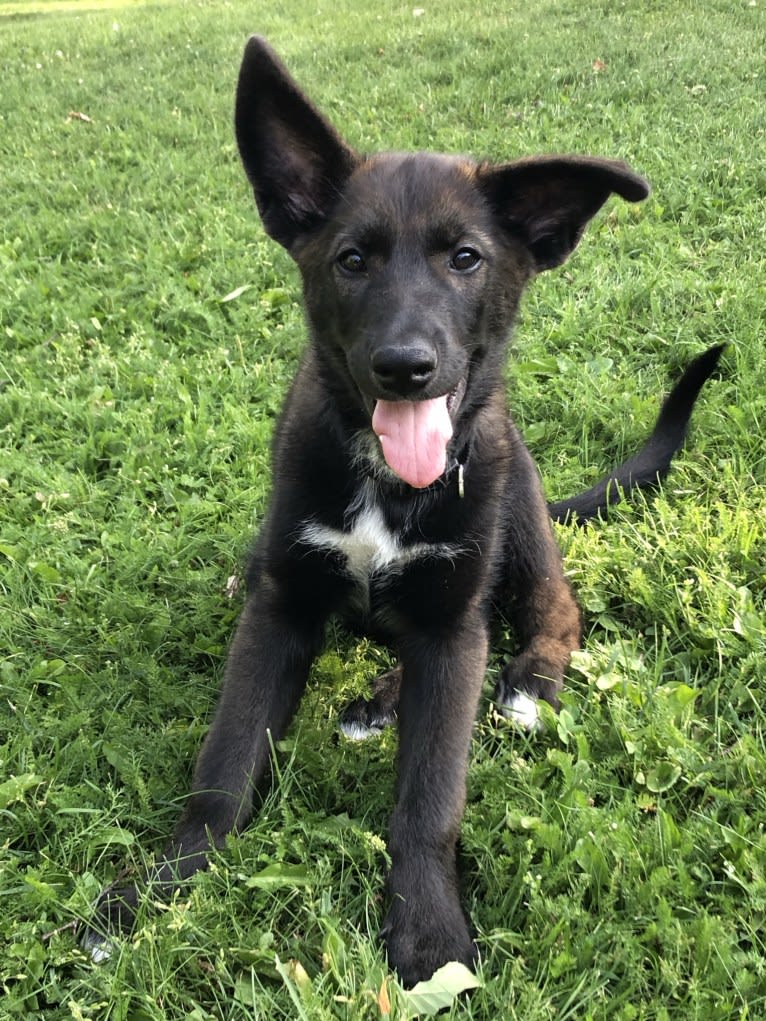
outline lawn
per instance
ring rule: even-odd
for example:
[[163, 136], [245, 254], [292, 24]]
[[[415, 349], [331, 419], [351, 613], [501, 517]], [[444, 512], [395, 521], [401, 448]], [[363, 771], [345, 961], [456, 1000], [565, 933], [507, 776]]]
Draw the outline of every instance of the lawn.
[[142, 871], [173, 829], [216, 695], [229, 638], [242, 601], [242, 559], [266, 506], [272, 426], [305, 341], [297, 276], [287, 256], [264, 236], [237, 156], [232, 129], [233, 88], [247, 33], [265, 33], [316, 100], [357, 148], [434, 148], [502, 159], [534, 152], [571, 151], [624, 158], [653, 183], [652, 197], [637, 208], [611, 201], [565, 268], [540, 277], [527, 296], [508, 373], [509, 400], [554, 499], [585, 488], [648, 433], [662, 394], [689, 359], [713, 343], [728, 343], [719, 374], [703, 391], [686, 449], [658, 495], [633, 501], [587, 529], [557, 529], [585, 617], [584, 645], [570, 669], [564, 710], [543, 735], [529, 738], [491, 712], [491, 680], [512, 637], [494, 655], [475, 734], [461, 850], [466, 900], [481, 952], [480, 988], [453, 1003], [449, 1017], [535, 1021], [751, 1021], [766, 1016], [766, 441], [766, 158], [766, 6], [762, 0], [559, 0], [406, 4], [285, 0], [281, 3], [0, 2], [0, 983], [0, 1019], [406, 1019], [415, 1011], [388, 972], [378, 943], [396, 734], [357, 746], [337, 736], [339, 709], [389, 662], [386, 651], [332, 629], [296, 723], [274, 754], [274, 785], [254, 823], [170, 904], [147, 904], [135, 934], [98, 967], [80, 950], [75, 930], [101, 888], [124, 870]]

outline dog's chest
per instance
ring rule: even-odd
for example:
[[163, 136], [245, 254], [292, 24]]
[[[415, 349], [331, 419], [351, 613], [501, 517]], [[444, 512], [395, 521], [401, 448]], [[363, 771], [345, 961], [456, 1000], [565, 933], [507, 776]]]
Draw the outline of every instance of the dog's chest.
[[390, 577], [401, 573], [414, 562], [429, 558], [454, 558], [461, 552], [457, 544], [421, 541], [412, 537], [414, 529], [396, 530], [389, 526], [375, 484], [368, 480], [346, 510], [343, 529], [334, 528], [313, 520], [304, 521], [299, 532], [300, 543], [331, 554], [338, 554], [342, 559], [342, 569], [354, 583], [354, 601], [369, 610], [372, 586], [376, 583], [383, 583]]

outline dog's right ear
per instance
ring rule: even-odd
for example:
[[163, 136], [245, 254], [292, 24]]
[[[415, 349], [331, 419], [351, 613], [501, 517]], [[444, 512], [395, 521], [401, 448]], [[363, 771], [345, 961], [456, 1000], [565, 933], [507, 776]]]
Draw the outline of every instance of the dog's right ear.
[[314, 229], [329, 215], [345, 183], [360, 159], [305, 96], [266, 41], [254, 35], [246, 45], [239, 76], [236, 98], [235, 123], [238, 146], [265, 227], [270, 236], [290, 250], [298, 238]]

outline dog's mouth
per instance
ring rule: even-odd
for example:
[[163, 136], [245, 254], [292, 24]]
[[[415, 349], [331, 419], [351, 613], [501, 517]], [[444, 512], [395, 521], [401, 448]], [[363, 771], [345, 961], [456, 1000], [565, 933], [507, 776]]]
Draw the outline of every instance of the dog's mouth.
[[438, 397], [417, 401], [398, 400], [394, 401], [379, 399], [375, 401], [372, 417], [372, 429], [379, 439], [385, 460], [391, 470], [406, 483], [421, 490], [436, 481], [446, 471], [448, 446], [453, 434], [453, 420], [465, 392], [467, 382], [463, 378], [452, 391]]

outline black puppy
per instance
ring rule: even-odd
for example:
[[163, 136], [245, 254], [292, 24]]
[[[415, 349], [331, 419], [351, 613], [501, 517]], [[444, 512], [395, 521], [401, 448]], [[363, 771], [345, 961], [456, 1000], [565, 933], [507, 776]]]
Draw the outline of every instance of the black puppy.
[[[530, 729], [538, 726], [537, 700], [555, 705], [565, 669], [580, 638], [579, 612], [564, 574], [549, 519], [595, 515], [626, 489], [655, 482], [682, 441], [693, 403], [721, 353], [715, 348], [692, 363], [668, 399], [644, 450], [583, 497], [547, 508], [533, 461], [507, 414], [503, 372], [508, 339], [523, 288], [536, 273], [565, 261], [589, 220], [613, 192], [632, 202], [646, 198], [649, 186], [623, 163], [584, 157], [540, 157], [499, 165], [426, 153], [360, 156], [346, 145], [302, 93], [265, 41], [253, 37], [246, 47], [237, 90], [236, 129], [240, 151], [266, 231], [294, 257], [301, 271], [311, 340], [278, 424], [274, 447], [274, 491], [247, 576], [249, 595], [233, 642], [217, 711], [197, 764], [193, 790], [175, 835], [152, 880], [164, 892], [205, 866], [207, 853], [252, 816], [252, 791], [267, 767], [271, 739], [282, 736], [298, 704], [330, 614], [349, 616], [395, 650], [400, 664], [376, 685], [372, 701], [358, 700], [344, 715], [344, 728], [355, 735], [399, 719], [398, 787], [390, 829], [390, 904], [383, 931], [390, 963], [410, 985], [449, 960], [471, 963], [476, 952], [458, 896], [455, 847], [463, 809], [469, 744], [486, 666], [489, 622], [496, 607], [513, 623], [521, 650], [504, 668], [495, 696], [500, 707]], [[133, 887], [106, 892], [99, 907], [100, 931], [126, 929], [133, 923], [137, 892]], [[99, 955], [99, 935], [92, 929], [85, 940]]]

